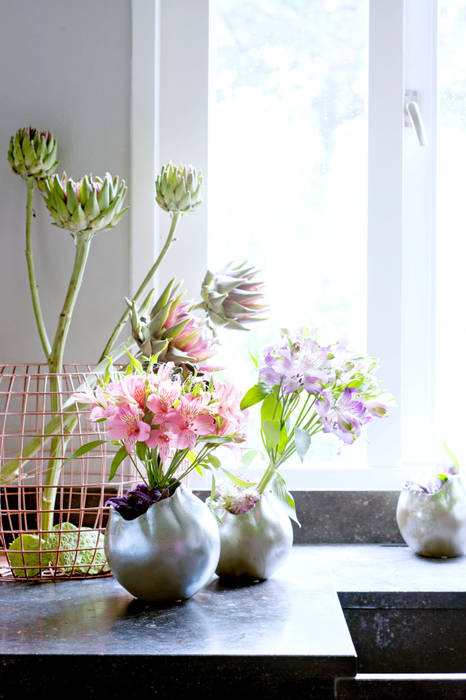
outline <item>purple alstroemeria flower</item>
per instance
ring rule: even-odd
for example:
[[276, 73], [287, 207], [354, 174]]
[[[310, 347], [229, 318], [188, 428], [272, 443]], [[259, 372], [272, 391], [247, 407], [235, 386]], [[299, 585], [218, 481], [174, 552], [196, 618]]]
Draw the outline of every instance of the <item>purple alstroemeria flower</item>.
[[155, 488], [150, 489], [144, 484], [138, 484], [135, 489], [126, 491], [128, 492], [122, 497], [112, 497], [106, 501], [105, 506], [113, 506], [125, 520], [132, 520], [145, 513], [152, 504], [169, 497], [175, 491], [167, 488], [162, 490]]

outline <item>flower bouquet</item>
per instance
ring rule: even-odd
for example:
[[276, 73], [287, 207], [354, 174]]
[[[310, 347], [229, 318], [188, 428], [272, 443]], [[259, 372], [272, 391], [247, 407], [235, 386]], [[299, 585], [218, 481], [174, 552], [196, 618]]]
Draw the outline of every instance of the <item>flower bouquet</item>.
[[[87, 175], [75, 180], [64, 173], [60, 176], [54, 173], [57, 163], [57, 142], [52, 133], [27, 127], [19, 130], [11, 140], [8, 155], [12, 170], [25, 180], [27, 188], [26, 217], [26, 258], [33, 310], [49, 374], [3, 378], [7, 383], [5, 394], [6, 433], [9, 425], [16, 425], [14, 415], [32, 404], [34, 420], [22, 419], [23, 433], [12, 427], [10, 441], [17, 437], [14, 449], [3, 448], [0, 466], [0, 485], [4, 486], [5, 503], [11, 495], [11, 483], [19, 482], [17, 496], [13, 500], [14, 515], [8, 532], [1, 531], [1, 543], [14, 577], [38, 576], [45, 567], [51, 576], [69, 574], [86, 568], [87, 554], [81, 551], [81, 540], [89, 551], [90, 534], [82, 532], [86, 514], [83, 502], [66, 508], [63, 502], [63, 468], [70, 461], [66, 454], [83, 441], [79, 413], [86, 410], [86, 404], [77, 405], [71, 396], [76, 390], [73, 377], [82, 375], [69, 374], [63, 360], [74, 309], [83, 279], [93, 237], [98, 232], [116, 226], [126, 210], [123, 206], [127, 188], [124, 180], [107, 174], [102, 178]], [[171, 218], [169, 230], [158, 257], [151, 265], [135, 294], [127, 302], [86, 382], [93, 386], [110, 361], [128, 362], [128, 354], [143, 357], [159, 352], [160, 358], [193, 367], [209, 358], [215, 351], [215, 339], [207, 326], [210, 310], [208, 304], [198, 305], [196, 315], [193, 306], [185, 301], [178, 285], [173, 279], [154, 303], [152, 290], [148, 291], [153, 277], [173, 241], [180, 217], [200, 207], [202, 175], [191, 166], [163, 166], [155, 184], [156, 202]], [[32, 246], [33, 197], [36, 186], [56, 225], [69, 232], [75, 247], [75, 257], [66, 294], [52, 342], [49, 337], [41, 307]], [[254, 272], [240, 265], [232, 286], [216, 290], [219, 276], [208, 273], [211, 293], [222, 299], [232, 322], [252, 320], [260, 307], [227, 304], [245, 283], [254, 285]], [[23, 484], [25, 479], [36, 479], [32, 491], [38, 501], [32, 522], [23, 517], [18, 504], [24, 500]], [[102, 518], [100, 514], [92, 535], [97, 549], [103, 553]], [[65, 555], [58, 562], [50, 543], [55, 541], [58, 532], [59, 550], [67, 543]], [[80, 462], [81, 479], [86, 480], [84, 452], [77, 449], [72, 456]], [[74, 535], [61, 525], [75, 514], [79, 525]], [[131, 336], [121, 343], [120, 336], [129, 320], [131, 324]], [[31, 399], [26, 392], [29, 386], [36, 388]], [[103, 505], [104, 483], [98, 501]], [[73, 563], [69, 565], [70, 551], [75, 553]], [[46, 386], [39, 392], [36, 387], [44, 381]], [[39, 567], [31, 562], [37, 558], [39, 551]], [[56, 504], [58, 491], [60, 495], [60, 508]], [[49, 554], [42, 558], [44, 548]], [[13, 554], [8, 555], [8, 543]], [[106, 459], [102, 446], [101, 457]], [[219, 323], [219, 315], [212, 322]]]
[[294, 336], [284, 330], [280, 342], [267, 348], [258, 367], [258, 383], [249, 389], [241, 401], [243, 410], [259, 403], [261, 408], [261, 437], [268, 464], [258, 483], [218, 489], [211, 502], [222, 522], [221, 531], [222, 549], [217, 573], [221, 576], [246, 576], [256, 578], [267, 578], [286, 558], [292, 542], [292, 531], [289, 517], [297, 521], [293, 499], [279, 470], [284, 463], [296, 453], [302, 462], [311, 447], [313, 437], [319, 433], [333, 434], [345, 445], [353, 444], [362, 434], [364, 427], [374, 419], [386, 416], [393, 401], [391, 396], [382, 392], [375, 374], [376, 363], [373, 359], [356, 354], [343, 342], [326, 345], [320, 343], [315, 332], [304, 329]]
[[[207, 506], [182, 485], [192, 470], [220, 467], [213, 454], [219, 445], [243, 442], [246, 415], [240, 408], [240, 396], [233, 386], [203, 374], [184, 372], [172, 362], [156, 363], [156, 355], [149, 362], [145, 371], [137, 359], [130, 364], [130, 374], [118, 374], [109, 381], [75, 395], [76, 402], [90, 404], [90, 420], [105, 427], [107, 439], [119, 447], [111, 463], [109, 479], [113, 479], [122, 461], [127, 459], [131, 461], [142, 482], [123, 496], [109, 498], [110, 514], [105, 543], [109, 564], [117, 580], [135, 596], [149, 601], [163, 601], [190, 597], [210, 579], [217, 565], [220, 547], [218, 529], [214, 518]], [[88, 443], [88, 450], [94, 449], [100, 441]]]

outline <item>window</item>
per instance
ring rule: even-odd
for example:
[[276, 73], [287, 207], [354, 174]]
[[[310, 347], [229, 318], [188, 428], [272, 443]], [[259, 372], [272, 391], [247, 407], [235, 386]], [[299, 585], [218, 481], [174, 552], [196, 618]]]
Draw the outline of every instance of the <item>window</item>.
[[[205, 267], [245, 255], [265, 271], [273, 313], [272, 326], [307, 321], [306, 293], [311, 296], [314, 321], [345, 330], [353, 344], [380, 358], [384, 386], [396, 396], [398, 407], [390, 418], [370, 427], [367, 444], [360, 452], [343, 450], [342, 463], [323, 468], [289, 469], [291, 487], [324, 488], [399, 488], [405, 465], [417, 468], [435, 462], [439, 441], [445, 438], [453, 450], [460, 448], [459, 402], [466, 379], [451, 356], [461, 348], [465, 325], [458, 322], [453, 301], [462, 293], [457, 282], [461, 257], [457, 230], [461, 217], [459, 164], [464, 143], [464, 87], [461, 44], [466, 12], [465, 0], [301, 0], [244, 2], [196, 0], [159, 0], [155, 26], [160, 28], [160, 120], [158, 164], [168, 159], [192, 161], [207, 174], [207, 207], [183, 223], [182, 244], [170, 252], [163, 276], [183, 277], [190, 293], [195, 294]], [[423, 146], [404, 106], [410, 101], [421, 116], [427, 143]], [[274, 284], [293, 268], [293, 304]], [[305, 255], [293, 255], [294, 250], [311, 252], [319, 260], [310, 273]], [[294, 244], [282, 245], [283, 229]], [[259, 330], [257, 345], [261, 340], [270, 327]], [[291, 215], [285, 203], [298, 202]], [[334, 269], [324, 265], [331, 255]], [[133, 15], [141, 3], [134, 1]]]

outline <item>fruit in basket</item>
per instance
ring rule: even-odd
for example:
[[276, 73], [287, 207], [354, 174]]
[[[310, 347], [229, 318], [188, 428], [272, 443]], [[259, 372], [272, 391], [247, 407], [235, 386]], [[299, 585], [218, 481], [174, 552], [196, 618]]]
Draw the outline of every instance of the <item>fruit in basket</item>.
[[36, 576], [40, 573], [41, 563], [43, 563], [40, 550], [45, 542], [36, 535], [32, 534], [20, 534], [10, 545], [7, 554], [9, 564], [15, 577], [23, 578]]

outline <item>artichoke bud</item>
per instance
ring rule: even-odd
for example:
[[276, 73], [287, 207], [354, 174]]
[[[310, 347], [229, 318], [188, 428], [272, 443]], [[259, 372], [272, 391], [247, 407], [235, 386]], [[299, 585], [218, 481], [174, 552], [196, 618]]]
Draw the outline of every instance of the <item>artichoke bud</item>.
[[215, 274], [208, 270], [204, 278], [201, 289], [202, 302], [199, 306], [204, 309], [210, 321], [215, 325], [237, 330], [248, 330], [243, 324], [264, 319], [258, 316], [268, 308], [263, 303], [263, 296], [261, 290], [263, 285], [255, 279], [259, 271], [252, 267], [246, 267], [245, 262], [238, 265], [230, 262], [225, 268]]
[[64, 173], [60, 177], [56, 174], [45, 179], [41, 188], [44, 201], [54, 220], [55, 225], [68, 230], [73, 234], [84, 232], [95, 233], [100, 230], [114, 228], [127, 209], [122, 208], [127, 189], [125, 181], [106, 173], [104, 178], [88, 176], [84, 176], [76, 182]]
[[47, 131], [40, 131], [29, 126], [18, 130], [15, 135], [11, 137], [8, 152], [8, 159], [14, 172], [25, 179], [33, 177], [38, 181], [51, 175], [54, 171], [58, 163], [57, 158], [57, 141], [51, 132]]
[[160, 207], [164, 210], [171, 213], [184, 213], [196, 209], [202, 202], [200, 195], [202, 180], [202, 173], [191, 166], [182, 165], [174, 166], [171, 162], [162, 167], [161, 171], [156, 180], [156, 200]]
[[171, 280], [155, 303], [150, 311], [148, 307], [149, 303], [147, 299], [137, 311], [133, 302], [127, 302], [131, 310], [132, 335], [138, 344], [141, 354], [147, 356], [158, 355], [160, 361], [172, 361], [177, 364], [201, 362], [211, 356], [214, 350], [214, 342], [204, 337], [205, 326], [201, 320], [196, 318], [191, 312], [189, 304], [183, 301], [183, 293], [178, 293], [179, 285], [175, 285], [175, 280]]

